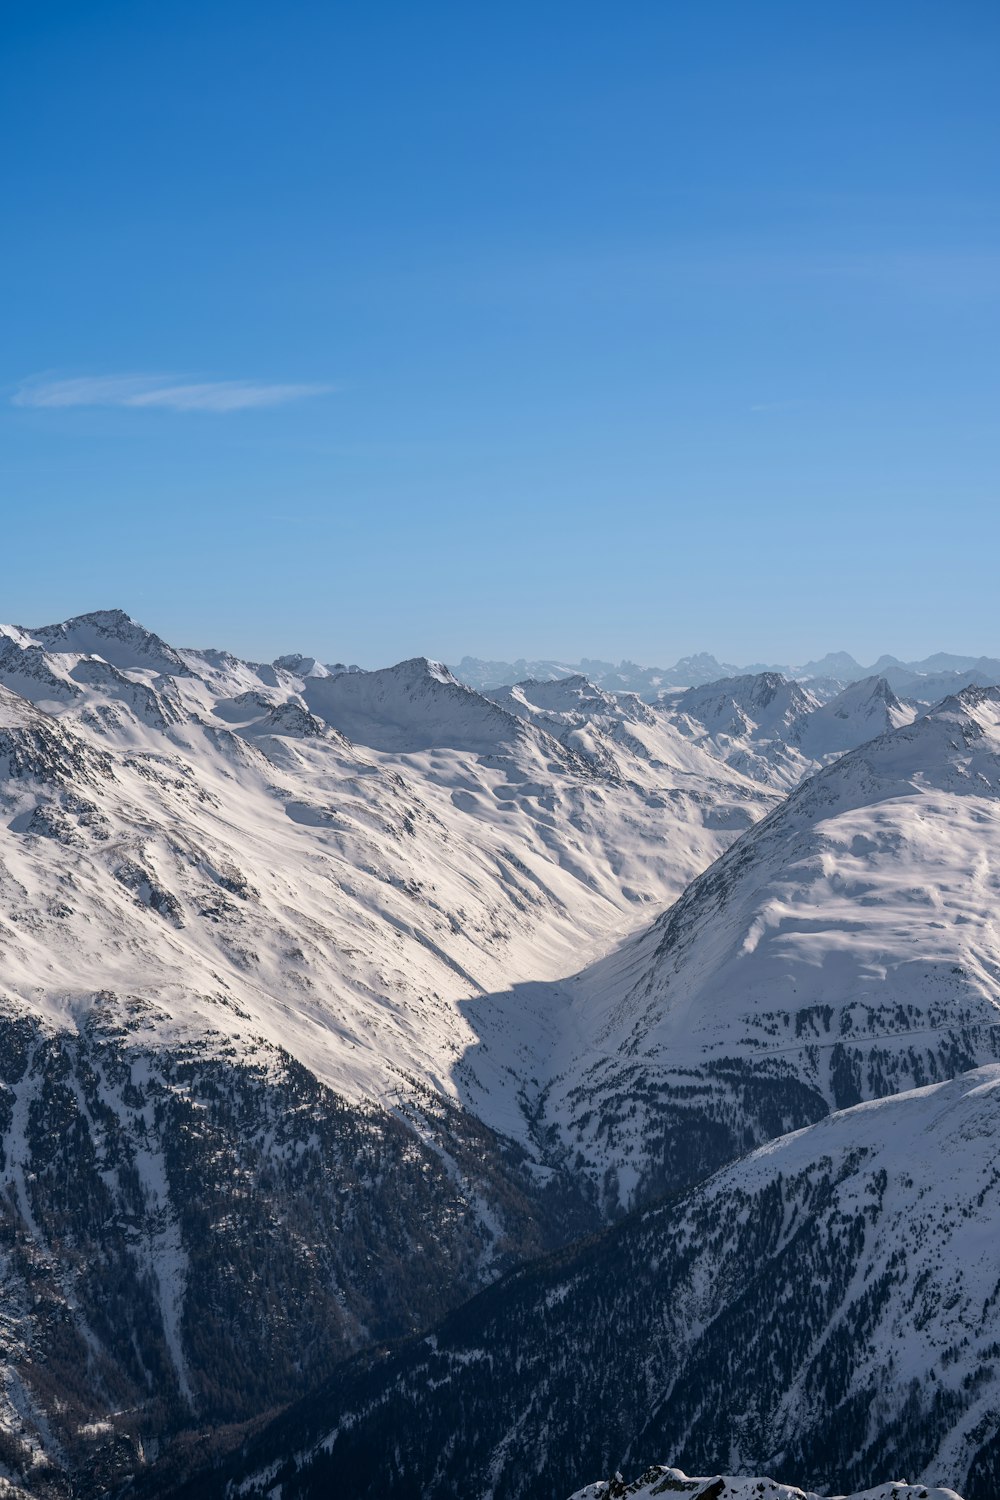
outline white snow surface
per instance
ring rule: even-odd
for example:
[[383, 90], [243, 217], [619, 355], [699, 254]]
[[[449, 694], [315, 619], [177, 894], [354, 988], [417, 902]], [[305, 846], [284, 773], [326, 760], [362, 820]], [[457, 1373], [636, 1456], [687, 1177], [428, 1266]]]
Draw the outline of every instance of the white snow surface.
[[872, 676], [853, 683], [825, 701], [810, 687], [770, 671], [720, 680], [666, 695], [657, 710], [697, 744], [729, 765], [767, 784], [788, 790], [835, 758], [886, 731], [913, 722], [918, 709], [898, 698], [884, 678]]
[[[477, 693], [425, 657], [372, 673], [323, 666], [308, 656], [255, 665], [218, 650], [180, 650], [113, 609], [42, 628], [0, 627], [0, 1007], [71, 1032], [97, 1004], [145, 1049], [205, 1040], [231, 1059], [283, 1048], [348, 1099], [389, 1102], [427, 1085], [530, 1144], [526, 1099], [596, 1174], [616, 1173], [624, 1203], [643, 1172], [642, 1085], [726, 1058], [796, 1068], [834, 1105], [828, 1065], [837, 1044], [876, 1043], [887, 1058], [956, 1028], [972, 1039], [1000, 1030], [1000, 688], [969, 689], [918, 717], [876, 678], [856, 683], [828, 703], [770, 673], [718, 683], [655, 705], [598, 688], [579, 675]], [[996, 1292], [994, 1233], [954, 1207], [994, 1188], [1000, 1066], [849, 1111], [770, 1145], [718, 1176], [722, 1193], [763, 1173], [810, 1171], [818, 1153], [879, 1151], [899, 1200], [896, 1224], [947, 1323], [925, 1322], [918, 1347], [902, 1323], [871, 1343], [871, 1359], [909, 1379], [958, 1338], [979, 1339], [976, 1311]], [[601, 1126], [622, 1083], [637, 1100], [638, 1126], [613, 1138]], [[149, 1260], [167, 1290], [182, 1278], [169, 1223]], [[914, 1220], [912, 1181], [919, 1176], [920, 1216]]]
[[[694, 1478], [675, 1468], [660, 1466], [648, 1471], [637, 1481], [631, 1484], [603, 1481], [590, 1484], [575, 1492], [568, 1500], [609, 1500], [613, 1497], [634, 1497], [638, 1500], [660, 1496], [686, 1495], [692, 1500], [708, 1499], [715, 1500], [823, 1500], [817, 1493], [758, 1477], [721, 1476]], [[899, 1479], [845, 1496], [829, 1497], [829, 1500], [962, 1500], [953, 1489], [912, 1485]]]
[[[717, 1204], [720, 1225], [727, 1213], [746, 1213], [769, 1184], [781, 1185], [786, 1236], [794, 1232], [796, 1212], [816, 1184], [830, 1184], [834, 1205], [827, 1223], [863, 1223], [877, 1201], [878, 1233], [866, 1235], [855, 1275], [831, 1327], [846, 1319], [876, 1284], [896, 1282], [900, 1289], [868, 1321], [862, 1347], [854, 1352], [849, 1390], [876, 1389], [885, 1411], [901, 1410], [908, 1391], [960, 1390], [975, 1372], [980, 1386], [942, 1439], [925, 1476], [965, 1474], [982, 1438], [982, 1425], [994, 1420], [999, 1391], [995, 1362], [1000, 1265], [996, 1233], [1000, 1186], [995, 1144], [1000, 1133], [1000, 1064], [991, 1064], [950, 1080], [836, 1112], [816, 1124], [773, 1141], [712, 1178], [703, 1191], [709, 1214]], [[675, 1231], [689, 1239], [694, 1255], [683, 1319], [692, 1332], [706, 1326], [718, 1309], [718, 1289], [740, 1273], [723, 1241], [704, 1247], [682, 1218]], [[786, 1390], [772, 1426], [772, 1439], [823, 1418], [822, 1396], [810, 1391], [803, 1372]], [[827, 1333], [817, 1327], [815, 1348], [820, 1350]]]
[[[576, 1032], [570, 1031], [552, 1070], [558, 1076], [548, 1100], [548, 1118], [570, 1133], [603, 1171], [609, 1160], [607, 1141], [596, 1140], [603, 1099], [624, 1088], [641, 1095], [640, 1083], [729, 1057], [798, 1072], [835, 1104], [829, 1071], [838, 1046], [876, 1046], [889, 1058], [914, 1050], [926, 1054], [942, 1034], [960, 1030], [978, 1061], [998, 1055], [1000, 1013], [1000, 689], [968, 689], [914, 721], [878, 737], [807, 780], [766, 819], [746, 834], [655, 923], [579, 976], [574, 986]], [[632, 1142], [622, 1138], [610, 1156], [625, 1181], [635, 1180], [629, 1153], [640, 1149], [641, 1130]], [[579, 1125], [581, 1112], [598, 1124]]]
[[180, 650], [113, 609], [42, 628], [3, 627], [0, 644], [0, 1006], [72, 1030], [98, 997], [124, 1014], [141, 997], [143, 1045], [171, 1045], [194, 1036], [249, 1055], [261, 1044], [279, 1044], [348, 1098], [387, 1100], [418, 1083], [462, 1101], [499, 1129], [524, 1131], [517, 1092], [525, 1076], [537, 1076], [571, 1013], [566, 977], [645, 922], [775, 803], [775, 795], [692, 745], [642, 705], [599, 699], [607, 718], [582, 734], [600, 748], [594, 756], [457, 683], [446, 668], [421, 658], [375, 673], [317, 667], [314, 658], [288, 657], [260, 666], [218, 650]]
[[[524, 1100], [545, 1097], [546, 1118], [600, 1171], [613, 1166], [627, 1195], [641, 1174], [638, 1139], [610, 1144], [579, 1125], [579, 1088], [592, 1103], [621, 1061], [655, 1072], [725, 1054], [789, 1056], [817, 1043], [816, 1077], [836, 1038], [866, 1032], [901, 1036], [959, 1020], [981, 1028], [1000, 1022], [1000, 930], [996, 918], [1000, 856], [1000, 708], [995, 690], [970, 690], [918, 719], [876, 680], [858, 683], [827, 705], [772, 672], [693, 689], [671, 708], [605, 692], [578, 675], [479, 694], [424, 657], [376, 672], [322, 668], [309, 656], [256, 665], [219, 650], [179, 650], [114, 609], [38, 629], [2, 627], [0, 643], [0, 1005], [72, 1030], [96, 999], [124, 1010], [141, 997], [145, 1046], [198, 1038], [245, 1053], [276, 1043], [348, 1098], [391, 1101], [418, 1084], [447, 1094], [502, 1131], [528, 1140]], [[809, 779], [780, 806], [781, 790], [874, 724], [889, 731]], [[799, 1038], [790, 1018], [808, 1007], [830, 1007], [824, 1034]]]

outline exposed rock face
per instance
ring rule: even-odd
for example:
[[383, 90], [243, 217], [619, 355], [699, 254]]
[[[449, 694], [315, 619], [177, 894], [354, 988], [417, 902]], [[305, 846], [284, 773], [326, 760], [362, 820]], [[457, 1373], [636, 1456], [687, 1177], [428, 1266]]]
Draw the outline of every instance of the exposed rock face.
[[1000, 1064], [940, 1085], [843, 1112], [764, 1148], [686, 1195], [512, 1276], [398, 1350], [371, 1352], [337, 1371], [327, 1386], [252, 1439], [239, 1455], [177, 1487], [185, 1497], [216, 1495], [230, 1481], [241, 1495], [306, 1500], [340, 1491], [364, 1500], [492, 1494], [518, 1500], [564, 1494], [596, 1472], [640, 1472], [664, 1452], [695, 1474], [764, 1473], [815, 1489], [863, 1490], [877, 1473], [904, 1473], [914, 1480], [914, 1500], [940, 1481], [974, 1500], [994, 1500], [1000, 1478], [996, 1412], [1000, 1393], [1000, 1266], [995, 1229], [1000, 1206]]
[[593, 1224], [593, 1210], [568, 1183], [530, 1172], [524, 1153], [433, 1094], [409, 1102], [405, 1117], [348, 1105], [285, 1054], [260, 1052], [254, 1064], [219, 1057], [208, 1045], [148, 1050], [132, 1039], [150, 1020], [148, 1005], [98, 995], [78, 1034], [48, 1034], [30, 1021], [0, 1022], [1, 1241], [4, 1253], [4, 1364], [7, 1386], [20, 1393], [7, 1418], [24, 1449], [21, 1471], [30, 1484], [39, 1454], [83, 1473], [106, 1446], [126, 1437], [138, 1444], [188, 1427], [244, 1420], [292, 1399], [357, 1348], [425, 1326], [488, 1278]]

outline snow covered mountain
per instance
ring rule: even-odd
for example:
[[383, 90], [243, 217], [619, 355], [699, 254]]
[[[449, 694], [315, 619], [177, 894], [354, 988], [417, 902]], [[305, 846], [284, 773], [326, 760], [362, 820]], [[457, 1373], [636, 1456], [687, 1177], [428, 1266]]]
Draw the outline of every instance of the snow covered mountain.
[[[700, 1474], [767, 1473], [788, 1484], [892, 1497], [893, 1485], [867, 1490], [872, 1474], [905, 1473], [915, 1500], [945, 1485], [973, 1500], [995, 1500], [1000, 1479], [997, 1412], [1000, 1401], [1000, 1252], [996, 1231], [1000, 1206], [1000, 1064], [846, 1111], [767, 1145], [689, 1192], [578, 1246], [512, 1274], [421, 1337], [359, 1357], [229, 1458], [176, 1491], [189, 1499], [223, 1492], [304, 1500], [339, 1492], [363, 1497], [486, 1495], [531, 1500], [568, 1492], [598, 1473], [644, 1471], [666, 1452], [683, 1470]], [[638, 1493], [685, 1493], [659, 1469], [656, 1482]], [[727, 1494], [717, 1480], [702, 1499]]]
[[481, 691], [512, 685], [531, 679], [535, 681], [557, 681], [581, 675], [609, 692], [634, 692], [647, 701], [655, 701], [661, 692], [668, 689], [695, 685], [739, 673], [740, 668], [719, 662], [712, 654], [701, 652], [681, 659], [670, 668], [648, 667], [626, 660], [617, 664], [595, 659], [584, 659], [575, 664], [551, 660], [490, 661], [465, 656], [454, 670], [459, 680]]
[[801, 725], [821, 704], [809, 690], [774, 673], [768, 673], [727, 678], [665, 697], [660, 710], [683, 734], [731, 767], [763, 783], [788, 790], [817, 766], [800, 748]]
[[[822, 1500], [820, 1495], [764, 1478], [724, 1476], [693, 1478], [674, 1468], [654, 1464], [634, 1482], [628, 1483], [619, 1476], [588, 1485], [571, 1496], [569, 1500], [626, 1500], [629, 1496], [642, 1500], [651, 1500], [654, 1496], [687, 1495], [690, 1500]], [[954, 1491], [948, 1488], [909, 1485], [904, 1481], [894, 1481], [848, 1496], [832, 1497], [832, 1500], [962, 1500]]]
[[0, 638], [0, 1173], [7, 1192], [0, 1215], [13, 1255], [3, 1275], [8, 1319], [0, 1336], [11, 1471], [53, 1485], [61, 1466], [99, 1472], [134, 1461], [135, 1445], [191, 1423], [246, 1417], [283, 1400], [355, 1347], [421, 1325], [513, 1263], [600, 1222], [591, 1184], [533, 1151], [524, 1088], [553, 1049], [558, 1021], [570, 1014], [565, 978], [673, 897], [776, 800], [633, 705], [611, 706], [613, 725], [565, 735], [483, 698], [422, 658], [376, 673], [316, 671], [312, 658], [248, 664], [221, 650], [179, 650], [114, 610], [35, 630], [7, 626]]
[[906, 662], [885, 653], [871, 666], [862, 666], [847, 652], [837, 651], [799, 665], [757, 663], [740, 666], [721, 662], [710, 653], [700, 652], [682, 658], [669, 667], [645, 667], [626, 660], [618, 664], [588, 658], [576, 664], [552, 660], [487, 661], [466, 655], [454, 670], [458, 679], [479, 690], [493, 689], [527, 680], [558, 680], [581, 674], [608, 692], [635, 692], [650, 703], [686, 687], [697, 687], [731, 677], [776, 674], [808, 684], [810, 691], [822, 699], [833, 696], [845, 686], [870, 677], [884, 677], [898, 695], [927, 706], [970, 685], [994, 685], [1000, 681], [1000, 658], [964, 656], [941, 652], [924, 659]]
[[354, 1098], [382, 1097], [407, 1077], [442, 1088], [455, 1056], [478, 1039], [461, 1008], [518, 980], [546, 980], [573, 972], [583, 944], [604, 947], [645, 903], [664, 904], [774, 802], [761, 789], [665, 731], [652, 738], [659, 758], [644, 744], [645, 722], [616, 746], [616, 758], [591, 756], [458, 684], [445, 669], [421, 660], [373, 673], [297, 677], [286, 668], [258, 667], [218, 653], [177, 652], [114, 611], [37, 632], [8, 632], [0, 668], [5, 766], [0, 792], [6, 807], [4, 911], [10, 921], [29, 902], [34, 920], [9, 930], [4, 976], [8, 1005], [56, 1025], [71, 1023], [96, 991], [136, 992], [160, 1008], [159, 1034], [202, 1038], [207, 1029], [249, 1047], [255, 1039], [285, 1047], [320, 1078]]
[[658, 707], [672, 724], [702, 748], [758, 782], [789, 790], [821, 766], [888, 730], [913, 721], [917, 712], [915, 706], [901, 702], [883, 678], [867, 678], [856, 682], [830, 697], [816, 695], [810, 688], [771, 672], [726, 679], [662, 697]]
[[[993, 918], [1000, 847], [1000, 690], [968, 691], [919, 717], [881, 679], [854, 683], [832, 700], [766, 672], [692, 688], [651, 704], [575, 673], [478, 692], [424, 657], [370, 673], [296, 654], [254, 664], [217, 649], [179, 649], [114, 609], [35, 629], [0, 627], [0, 1471], [40, 1495], [102, 1496], [189, 1430], [255, 1419], [330, 1376], [352, 1353], [424, 1328], [503, 1274], [840, 1107], [948, 1078], [1000, 1055], [1000, 956]], [[611, 1453], [594, 1447], [579, 1483], [611, 1470]]]
[[871, 676], [852, 683], [839, 694], [816, 707], [797, 725], [797, 744], [805, 756], [822, 764], [890, 730], [912, 723], [917, 714], [915, 707], [900, 700], [884, 677]]
[[853, 751], [808, 780], [699, 878], [650, 929], [580, 976], [574, 989], [586, 1043], [556, 1063], [540, 1114], [572, 1150], [583, 1154], [595, 1179], [622, 1198], [675, 1189], [756, 1143], [814, 1120], [829, 1109], [930, 1082], [1000, 1055], [1000, 933], [994, 918], [1000, 886], [1000, 689], [969, 689], [936, 710]]

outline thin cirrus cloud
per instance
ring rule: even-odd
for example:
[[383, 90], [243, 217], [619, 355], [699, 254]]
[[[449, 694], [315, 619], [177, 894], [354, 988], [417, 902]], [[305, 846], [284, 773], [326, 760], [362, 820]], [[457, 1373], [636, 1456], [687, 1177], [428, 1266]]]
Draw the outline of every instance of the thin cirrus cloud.
[[34, 380], [23, 383], [12, 397], [14, 405], [39, 408], [104, 407], [137, 408], [157, 408], [180, 412], [200, 412], [223, 413], [281, 405], [330, 393], [336, 388], [328, 384], [306, 383], [266, 383], [243, 380], [181, 381], [175, 377], [144, 375], [111, 375], [107, 376], [87, 376], [58, 380]]

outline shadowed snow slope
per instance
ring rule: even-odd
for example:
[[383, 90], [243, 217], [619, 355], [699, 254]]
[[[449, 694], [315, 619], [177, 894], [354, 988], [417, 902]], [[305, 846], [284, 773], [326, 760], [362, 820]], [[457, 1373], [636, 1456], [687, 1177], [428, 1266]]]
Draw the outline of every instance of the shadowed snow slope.
[[1000, 1206], [1000, 1066], [993, 1065], [938, 1085], [851, 1109], [766, 1146], [678, 1199], [633, 1217], [604, 1235], [513, 1274], [440, 1323], [430, 1335], [350, 1362], [319, 1392], [262, 1433], [238, 1462], [185, 1491], [188, 1496], [221, 1494], [223, 1477], [245, 1496], [280, 1492], [283, 1500], [307, 1500], [337, 1492], [386, 1500], [472, 1495], [537, 1500], [568, 1492], [596, 1473], [639, 1472], [665, 1454], [691, 1473], [772, 1473], [778, 1480], [837, 1491], [863, 1490], [878, 1474], [906, 1474], [917, 1486], [950, 1485], [971, 1500], [996, 1500], [1000, 1472], [995, 1413], [1000, 1395], [1000, 1257], [995, 1229]]
[[458, 682], [445, 666], [421, 657], [373, 672], [307, 679], [303, 692], [310, 709], [351, 738], [376, 750], [404, 751], [443, 747], [489, 753], [519, 738], [520, 726], [514, 717], [503, 712], [474, 691]]

